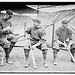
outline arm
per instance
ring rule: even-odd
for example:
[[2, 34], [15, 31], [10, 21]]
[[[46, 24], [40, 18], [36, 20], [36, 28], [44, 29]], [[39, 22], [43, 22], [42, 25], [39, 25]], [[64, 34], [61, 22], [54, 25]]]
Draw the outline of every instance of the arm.
[[61, 36], [61, 28], [59, 27], [55, 32], [55, 33], [58, 38], [58, 40]]
[[68, 29], [69, 41], [68, 47], [70, 47], [74, 42], [72, 39], [72, 31], [69, 29]]
[[13, 30], [11, 22], [9, 22], [9, 25], [2, 30], [6, 31], [11, 30], [12, 31]]
[[0, 25], [3, 30], [3, 25], [1, 19], [0, 21]]
[[60, 44], [64, 44], [59, 40], [61, 36], [60, 28], [59, 28], [54, 32], [56, 32], [55, 35], [55, 42], [59, 43]]
[[27, 28], [27, 30], [25, 32], [28, 34], [30, 34], [31, 30], [31, 27]]
[[31, 31], [31, 27], [27, 28], [25, 31], [25, 35], [28, 40], [30, 37], [30, 35], [29, 35]]
[[40, 36], [41, 36], [40, 42], [45, 43], [46, 41], [46, 31], [44, 30]]
[[7, 22], [8, 26], [4, 28], [3, 27], [3, 31], [8, 33], [9, 34], [14, 34], [12, 33], [13, 29], [12, 25], [10, 21]]
[[56, 38], [55, 39], [55, 43], [61, 44], [65, 46], [66, 47], [67, 46], [66, 43], [60, 41], [62, 36], [61, 35], [61, 29], [59, 27], [56, 31], [55, 37], [58, 37]]
[[33, 45], [32, 48], [37, 48], [35, 47], [41, 44], [46, 43], [45, 36], [46, 36], [46, 32], [44, 31], [42, 32], [40, 32], [39, 37], [40, 39], [37, 44]]

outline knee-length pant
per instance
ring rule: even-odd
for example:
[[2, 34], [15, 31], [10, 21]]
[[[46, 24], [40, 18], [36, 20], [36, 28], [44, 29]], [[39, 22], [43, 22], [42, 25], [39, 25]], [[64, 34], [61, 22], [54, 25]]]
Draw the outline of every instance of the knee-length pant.
[[[47, 46], [44, 42], [43, 44], [41, 44], [35, 47], [38, 48], [40, 50], [48, 50]], [[31, 51], [30, 50], [29, 40], [26, 40], [25, 42], [24, 49]], [[31, 40], [30, 39], [31, 45], [32, 46], [38, 43], [38, 41], [33, 40], [35, 41]]]
[[4, 48], [10, 48], [10, 44], [12, 44], [5, 38], [0, 38], [0, 43], [4, 44]]

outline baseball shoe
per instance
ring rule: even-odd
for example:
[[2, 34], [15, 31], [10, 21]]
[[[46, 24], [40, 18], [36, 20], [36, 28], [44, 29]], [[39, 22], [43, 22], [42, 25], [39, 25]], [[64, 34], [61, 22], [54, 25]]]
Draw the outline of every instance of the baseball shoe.
[[13, 64], [12, 60], [8, 60], [7, 63], [9, 64]]
[[54, 62], [54, 65], [57, 66], [57, 62]]
[[26, 63], [25, 66], [25, 68], [28, 68], [29, 64], [30, 63]]
[[43, 63], [43, 66], [47, 68], [48, 68], [48, 65], [45, 63]]

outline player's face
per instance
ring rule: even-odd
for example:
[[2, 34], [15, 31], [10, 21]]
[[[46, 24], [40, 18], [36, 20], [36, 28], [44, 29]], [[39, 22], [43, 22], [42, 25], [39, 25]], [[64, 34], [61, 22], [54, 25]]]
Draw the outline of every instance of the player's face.
[[68, 24], [62, 24], [63, 27], [66, 28], [68, 27]]
[[7, 14], [6, 13], [4, 18], [9, 18], [9, 15]]
[[13, 16], [11, 16], [7, 14], [5, 14], [4, 18], [8, 20]]
[[34, 24], [33, 25], [37, 27], [40, 25], [40, 24], [35, 21], [34, 20]]

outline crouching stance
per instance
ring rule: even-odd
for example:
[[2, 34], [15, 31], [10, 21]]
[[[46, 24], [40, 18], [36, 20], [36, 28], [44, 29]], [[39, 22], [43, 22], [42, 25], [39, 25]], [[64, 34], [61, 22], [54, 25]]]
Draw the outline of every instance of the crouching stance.
[[[45, 37], [45, 33], [46, 34], [44, 30], [42, 31], [41, 25], [40, 27], [41, 21], [38, 19], [36, 19], [32, 21], [34, 22], [34, 23], [32, 27], [29, 27], [26, 32], [28, 32], [26, 33], [30, 35], [30, 41], [32, 49], [38, 48], [38, 49], [42, 51], [43, 59], [43, 64], [45, 67], [49, 67], [48, 66], [46, 63], [47, 53], [48, 49], [45, 43], [46, 43]], [[29, 56], [30, 46], [27, 40], [27, 43], [25, 45], [24, 50], [26, 61], [26, 63], [25, 67], [28, 67], [29, 63]], [[36, 45], [37, 43], [38, 45]], [[40, 44], [38, 44], [38, 43], [39, 43]]]
[[[70, 51], [74, 57], [75, 52], [74, 41], [73, 43], [72, 36], [72, 32], [68, 27], [68, 22], [65, 20], [63, 20], [62, 23], [62, 27], [59, 27], [56, 31], [56, 35], [58, 38], [59, 39], [55, 40], [53, 48], [53, 52], [54, 60], [54, 65], [57, 65], [57, 53], [58, 53], [61, 46], [64, 47], [69, 50], [70, 48]], [[72, 62], [72, 59], [71, 60]]]
[[10, 21], [9, 21], [12, 17], [13, 16], [13, 12], [11, 10], [7, 10], [4, 17], [0, 20], [0, 41], [4, 46], [3, 47], [5, 51], [6, 57], [6, 62], [9, 63], [14, 63], [11, 61], [7, 59], [9, 59], [9, 55], [11, 51], [17, 40], [17, 39], [12, 32], [11, 27], [12, 29], [12, 25]]

